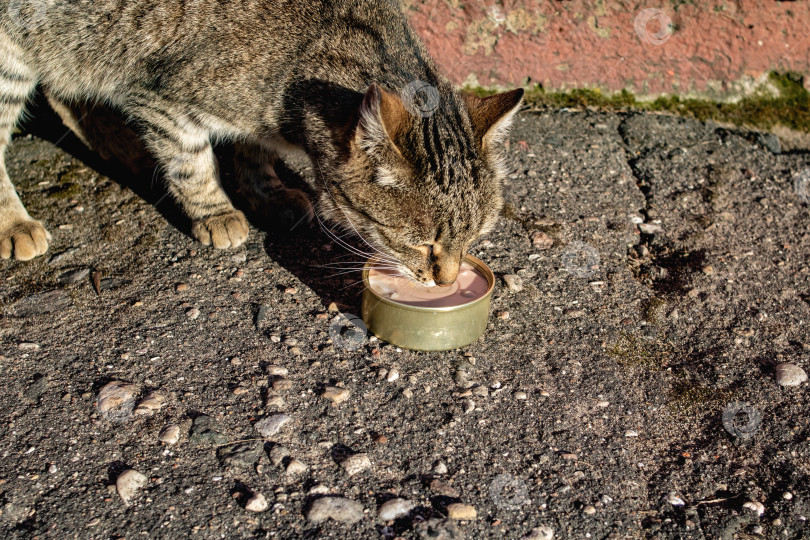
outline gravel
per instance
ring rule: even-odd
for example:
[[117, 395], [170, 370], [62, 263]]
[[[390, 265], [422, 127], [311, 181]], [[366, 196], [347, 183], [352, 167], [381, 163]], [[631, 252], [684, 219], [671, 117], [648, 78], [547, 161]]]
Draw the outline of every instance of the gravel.
[[[5, 373], [0, 438], [0, 531], [8, 537], [160, 537], [295, 538], [317, 535], [356, 540], [382, 537], [516, 539], [545, 524], [565, 538], [721, 538], [754, 534], [754, 525], [765, 529], [760, 537], [805, 538], [810, 495], [806, 417], [810, 401], [806, 382], [791, 388], [776, 383], [775, 366], [783, 362], [806, 368], [810, 353], [807, 255], [810, 251], [810, 209], [794, 190], [794, 176], [810, 166], [805, 150], [772, 154], [734, 128], [661, 115], [547, 110], [519, 114], [511, 139], [504, 211], [492, 233], [469, 248], [499, 276], [520, 275], [524, 288], [517, 294], [497, 280], [486, 334], [460, 351], [409, 352], [368, 336], [355, 350], [331, 344], [329, 304], [349, 317], [361, 312], [359, 276], [323, 268], [336, 262], [359, 263], [316, 226], [273, 231], [254, 213], [248, 242], [237, 251], [219, 251], [193, 243], [180, 212], [151, 173], [130, 177], [82, 152], [78, 141], [63, 150], [40, 138], [18, 135], [5, 155], [9, 171], [32, 216], [43, 221], [53, 235], [50, 254], [70, 254], [28, 262], [0, 261], [0, 359]], [[253, 424], [277, 413], [295, 418], [268, 441], [257, 441], [270, 455], [281, 441], [288, 452], [277, 462], [262, 456], [252, 465], [222, 465], [219, 449], [260, 437]], [[129, 405], [136, 406], [155, 390], [168, 399], [153, 415], [108, 415], [97, 408], [98, 393], [113, 380], [137, 385]], [[348, 496], [374, 515], [351, 524], [306, 521], [309, 506], [320, 496]], [[151, 478], [128, 508], [106, 485], [130, 467]], [[509, 509], [490, 489], [502, 472], [521, 480], [532, 503]], [[387, 524], [376, 517], [379, 506], [393, 496], [417, 503], [410, 516]], [[367, 454], [374, 468], [349, 477], [332, 448]], [[471, 504], [480, 516], [472, 521], [442, 519], [448, 503]], [[310, 179], [315, 169], [285, 156], [284, 180]], [[58, 278], [78, 268], [101, 272], [98, 297], [89, 278], [66, 284]], [[217, 148], [225, 185], [238, 201], [227, 148]], [[260, 515], [243, 508], [251, 493], [263, 493], [271, 506]], [[741, 505], [751, 499], [768, 507], [761, 519]], [[659, 221], [664, 231], [642, 235], [636, 225]], [[177, 426], [173, 445], [159, 440], [166, 425]], [[293, 459], [307, 465], [305, 473], [287, 474]], [[68, 199], [49, 195], [66, 187], [76, 191]], [[435, 475], [431, 468], [441, 459], [450, 471]], [[511, 501], [517, 492], [504, 488], [498, 496]], [[272, 388], [277, 379], [291, 381], [289, 388]], [[581, 513], [587, 504], [598, 510], [591, 518]], [[463, 415], [466, 399], [475, 400], [472, 412]], [[254, 322], [259, 306], [266, 306], [260, 325]], [[687, 504], [665, 502], [671, 492]]]

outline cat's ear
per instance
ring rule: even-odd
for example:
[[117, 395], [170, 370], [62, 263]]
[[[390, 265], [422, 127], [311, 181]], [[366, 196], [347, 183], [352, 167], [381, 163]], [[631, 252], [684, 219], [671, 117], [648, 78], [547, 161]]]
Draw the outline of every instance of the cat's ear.
[[376, 148], [390, 142], [395, 150], [399, 151], [397, 144], [401, 139], [402, 134], [407, 130], [409, 115], [402, 101], [397, 95], [387, 92], [375, 83], [372, 83], [366, 92], [360, 107], [360, 118], [356, 136], [361, 146], [367, 149]]
[[477, 139], [485, 145], [501, 142], [506, 136], [515, 114], [520, 108], [524, 92], [523, 88], [483, 98], [471, 95], [465, 94], [464, 98], [469, 112], [472, 125]]

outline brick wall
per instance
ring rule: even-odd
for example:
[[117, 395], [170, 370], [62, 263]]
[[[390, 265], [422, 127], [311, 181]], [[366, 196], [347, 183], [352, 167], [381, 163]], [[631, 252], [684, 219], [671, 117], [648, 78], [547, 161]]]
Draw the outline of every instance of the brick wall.
[[511, 0], [495, 1], [433, 0], [404, 0], [406, 11], [431, 52], [455, 82], [488, 87], [503, 87], [539, 83], [548, 89], [596, 87], [611, 91], [626, 89], [647, 96], [669, 93], [732, 97], [748, 90], [769, 71], [788, 69], [810, 74], [810, 2], [804, 0], [779, 2], [774, 0], [625, 2], [588, 0]]

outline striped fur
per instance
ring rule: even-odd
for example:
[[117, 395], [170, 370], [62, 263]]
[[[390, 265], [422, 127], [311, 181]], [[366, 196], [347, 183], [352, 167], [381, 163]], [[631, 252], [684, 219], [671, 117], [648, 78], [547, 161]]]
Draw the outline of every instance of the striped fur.
[[[497, 142], [520, 103], [521, 91], [486, 100], [460, 96], [440, 73], [411, 29], [396, 0], [315, 0], [304, 2], [277, 0], [89, 0], [20, 2], [0, 0], [0, 142], [4, 150], [12, 127], [35, 85], [40, 83], [53, 99], [111, 106], [125, 114], [155, 158], [168, 183], [168, 188], [191, 219], [195, 238], [219, 248], [241, 245], [248, 235], [247, 222], [221, 189], [210, 141], [233, 141], [243, 163], [236, 169], [247, 182], [246, 192], [250, 200], [277, 196], [292, 205], [308, 209], [306, 198], [283, 187], [272, 169], [280, 146], [300, 148], [314, 163], [318, 213], [354, 232], [413, 278], [426, 283], [453, 282], [466, 247], [495, 223], [500, 206], [500, 169]], [[3, 168], [0, 180], [0, 256], [30, 258], [45, 251], [44, 229], [26, 214]]]

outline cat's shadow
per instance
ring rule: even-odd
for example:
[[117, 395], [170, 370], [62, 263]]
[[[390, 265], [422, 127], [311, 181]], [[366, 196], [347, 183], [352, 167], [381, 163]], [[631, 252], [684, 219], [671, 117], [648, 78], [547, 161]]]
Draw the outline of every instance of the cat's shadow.
[[[233, 148], [227, 144], [214, 147], [219, 163], [223, 187], [239, 209], [244, 211], [253, 228], [267, 232], [263, 247], [267, 256], [278, 263], [316, 293], [321, 299], [324, 306], [334, 301], [345, 309], [358, 310], [362, 288], [359, 271], [345, 273], [340, 269], [333, 268], [336, 262], [353, 260], [358, 262], [347, 266], [359, 267], [358, 256], [346, 257], [348, 252], [332, 241], [316, 219], [312, 222], [296, 221], [291, 224], [273, 220], [252, 211], [236, 190], [233, 180]], [[28, 107], [26, 117], [20, 126], [23, 132], [50, 142], [102, 175], [127, 188], [154, 207], [168, 223], [188, 236], [189, 242], [197, 242], [190, 235], [191, 223], [166, 190], [160, 175], [150, 163], [136, 174], [118, 162], [105, 160], [97, 153], [91, 150], [65, 125], [41, 93], [37, 93]], [[287, 187], [301, 189], [312, 195], [311, 187], [295, 169], [279, 162], [275, 170]], [[132, 141], [133, 152], [143, 149], [138, 141]], [[228, 257], [233, 253], [224, 249], [221, 256]], [[355, 245], [356, 241], [345, 239]]]

